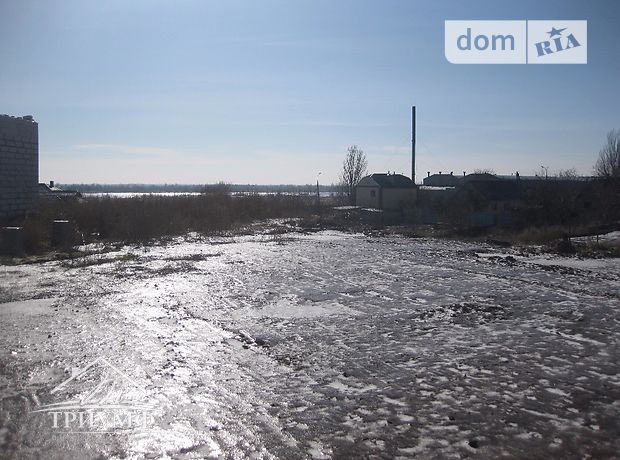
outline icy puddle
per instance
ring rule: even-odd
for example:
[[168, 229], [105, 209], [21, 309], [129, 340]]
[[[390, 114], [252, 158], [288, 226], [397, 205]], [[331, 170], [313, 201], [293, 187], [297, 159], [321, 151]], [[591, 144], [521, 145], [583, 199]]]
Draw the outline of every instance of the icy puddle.
[[[0, 267], [0, 398], [0, 457], [31, 458], [452, 458], [481, 457], [556, 458], [615, 457], [620, 450], [620, 368], [619, 362], [620, 260], [586, 261], [562, 258], [523, 257], [484, 246], [433, 239], [380, 238], [325, 232], [312, 235], [258, 236], [205, 239], [190, 237], [164, 245], [123, 248], [117, 252], [63, 263]], [[81, 411], [101, 418], [79, 420]]]

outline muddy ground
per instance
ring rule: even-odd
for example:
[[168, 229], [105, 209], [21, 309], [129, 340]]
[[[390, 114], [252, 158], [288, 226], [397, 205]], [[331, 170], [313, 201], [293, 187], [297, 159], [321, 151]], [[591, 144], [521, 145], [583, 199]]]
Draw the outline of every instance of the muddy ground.
[[[620, 451], [620, 368], [619, 359], [620, 259], [583, 260], [548, 256], [521, 255], [515, 250], [437, 239], [363, 236], [332, 232], [211, 238], [190, 236], [159, 245], [133, 246], [70, 260], [0, 267], [0, 454], [10, 458], [611, 458]], [[114, 411], [110, 402], [123, 405], [130, 401], [148, 406], [149, 416], [141, 426], [63, 423], [66, 412]], [[64, 407], [55, 422], [50, 407]]]

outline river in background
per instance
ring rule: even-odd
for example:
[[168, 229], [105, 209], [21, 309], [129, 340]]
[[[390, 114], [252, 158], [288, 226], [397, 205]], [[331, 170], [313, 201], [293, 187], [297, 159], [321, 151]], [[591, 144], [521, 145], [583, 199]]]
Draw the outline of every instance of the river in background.
[[[129, 198], [147, 196], [198, 196], [202, 194], [201, 192], [87, 192], [82, 193], [83, 197], [92, 197]], [[304, 192], [248, 192], [230, 192], [231, 196], [246, 195], [257, 195], [261, 196], [276, 195], [299, 196], [316, 196], [316, 193]], [[334, 192], [320, 192], [320, 197], [327, 197], [334, 196]]]

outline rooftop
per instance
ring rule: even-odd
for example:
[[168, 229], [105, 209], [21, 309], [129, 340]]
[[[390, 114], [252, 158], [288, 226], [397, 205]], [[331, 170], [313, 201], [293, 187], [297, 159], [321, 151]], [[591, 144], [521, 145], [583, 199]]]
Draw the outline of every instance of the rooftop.
[[35, 122], [34, 117], [31, 115], [25, 115], [21, 117], [17, 116], [13, 116], [5, 114], [1, 114], [3, 115], [0, 115], [0, 118], [4, 119], [23, 120], [21, 121]]
[[399, 174], [375, 173], [361, 179], [357, 185], [360, 186], [378, 186], [382, 188], [412, 188], [416, 186], [411, 179], [403, 175]]

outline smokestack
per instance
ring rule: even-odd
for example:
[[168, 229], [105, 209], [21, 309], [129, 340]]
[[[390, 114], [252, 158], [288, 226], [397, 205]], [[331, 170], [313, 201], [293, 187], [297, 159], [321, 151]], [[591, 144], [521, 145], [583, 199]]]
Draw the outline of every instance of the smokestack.
[[412, 105], [412, 153], [411, 178], [415, 185], [415, 172], [416, 140], [416, 107]]

